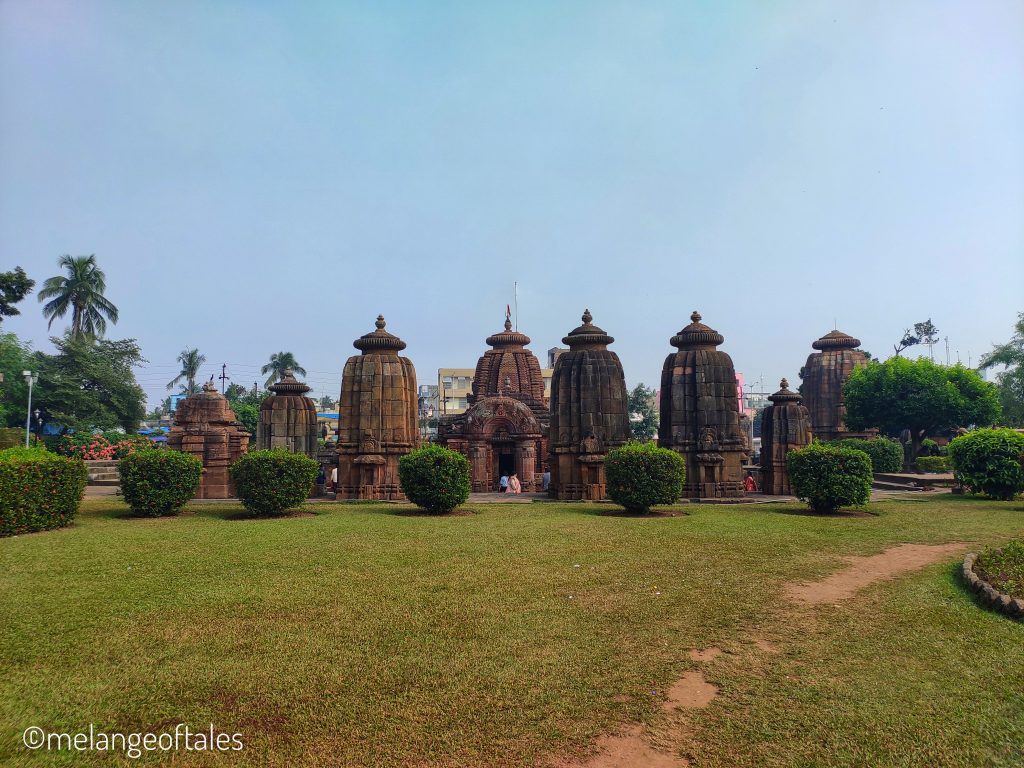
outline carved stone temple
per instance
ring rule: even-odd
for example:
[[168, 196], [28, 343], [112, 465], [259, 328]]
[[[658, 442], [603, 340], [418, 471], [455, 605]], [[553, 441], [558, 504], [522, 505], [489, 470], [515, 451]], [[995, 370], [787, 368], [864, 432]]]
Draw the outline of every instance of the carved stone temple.
[[745, 438], [741, 429], [736, 375], [731, 356], [716, 349], [725, 340], [721, 334], [701, 322], [701, 315], [695, 311], [691, 316], [691, 322], [669, 341], [678, 351], [666, 357], [662, 372], [660, 412], [659, 445], [682, 453], [686, 463], [686, 474], [683, 495], [690, 498], [740, 497], [744, 495], [742, 459], [745, 449]]
[[770, 495], [791, 495], [792, 491], [786, 464], [786, 457], [789, 451], [807, 446], [812, 442], [812, 436], [809, 412], [801, 403], [801, 395], [788, 389], [788, 381], [782, 378], [779, 391], [768, 397], [772, 404], [763, 411], [761, 433], [761, 483], [762, 493]]
[[385, 330], [384, 316], [378, 316], [375, 330], [354, 341], [353, 345], [361, 354], [350, 357], [344, 367], [339, 405], [338, 456], [338, 498], [359, 499], [403, 499], [398, 476], [398, 459], [418, 446], [416, 373], [412, 361], [397, 354], [406, 347], [406, 343]]
[[272, 394], [263, 400], [260, 407], [256, 441], [258, 449], [272, 449], [283, 448], [294, 453], [303, 453], [315, 458], [318, 449], [317, 412], [315, 402], [305, 394], [311, 387], [295, 379], [292, 369], [287, 369], [281, 379], [269, 387]]
[[216, 499], [233, 498], [236, 494], [235, 486], [230, 477], [229, 466], [247, 451], [250, 437], [249, 433], [243, 430], [227, 399], [219, 392], [211, 381], [206, 383], [201, 392], [186, 398], [178, 404], [173, 423], [167, 437], [168, 448], [192, 454], [203, 462], [203, 472], [195, 499]]
[[513, 329], [511, 321], [507, 316], [503, 330], [488, 337], [485, 342], [491, 347], [478, 361], [466, 412], [455, 416], [444, 416], [439, 420], [438, 439], [440, 443], [467, 456], [471, 464], [472, 492], [497, 492], [500, 475], [516, 472], [524, 492], [539, 491], [542, 486], [543, 470], [547, 452], [549, 413], [539, 361], [526, 347], [531, 341], [529, 337]]
[[551, 479], [550, 492], [555, 498], [570, 500], [580, 499], [599, 500], [606, 497], [604, 458], [609, 450], [625, 444], [630, 436], [627, 392], [623, 369], [617, 354], [607, 348], [615, 340], [592, 322], [591, 313], [587, 309], [582, 316], [583, 324], [571, 331], [561, 340], [570, 350], [560, 355], [555, 364], [551, 387], [549, 443]]
[[852, 433], [847, 430], [845, 424], [845, 405], [842, 389], [853, 370], [868, 365], [868, 355], [857, 348], [861, 341], [838, 330], [834, 330], [812, 343], [812, 347], [818, 351], [809, 355], [800, 373], [802, 380], [801, 392], [804, 404], [810, 414], [812, 431], [816, 438], [826, 441], [847, 437], [867, 437], [876, 435], [875, 431]]

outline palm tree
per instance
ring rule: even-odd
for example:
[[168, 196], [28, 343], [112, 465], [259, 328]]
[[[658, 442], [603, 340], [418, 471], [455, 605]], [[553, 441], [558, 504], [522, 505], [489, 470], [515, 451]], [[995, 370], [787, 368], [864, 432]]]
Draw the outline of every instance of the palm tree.
[[172, 389], [184, 379], [188, 384], [182, 389], [189, 395], [195, 394], [198, 390], [195, 380], [201, 367], [206, 361], [205, 356], [199, 353], [197, 348], [183, 350], [176, 359], [182, 366], [180, 373], [167, 385], [167, 389]]
[[268, 388], [273, 382], [282, 378], [286, 370], [289, 369], [304, 376], [306, 375], [306, 370], [299, 365], [291, 352], [279, 352], [271, 355], [269, 363], [261, 367], [261, 374], [271, 373], [264, 385]]
[[66, 276], [60, 275], [46, 279], [38, 295], [40, 301], [50, 300], [43, 307], [43, 315], [49, 318], [48, 329], [56, 319], [64, 317], [70, 308], [72, 313], [71, 334], [73, 338], [102, 336], [106, 330], [107, 320], [116, 324], [118, 317], [118, 308], [103, 296], [105, 289], [105, 273], [97, 266], [95, 255], [74, 257], [63, 255], [57, 264], [67, 272]]

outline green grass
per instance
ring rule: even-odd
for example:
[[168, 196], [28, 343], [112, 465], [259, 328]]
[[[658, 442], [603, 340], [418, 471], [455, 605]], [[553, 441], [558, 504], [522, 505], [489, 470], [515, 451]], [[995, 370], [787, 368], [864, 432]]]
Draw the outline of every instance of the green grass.
[[[701, 766], [939, 766], [1024, 765], [1024, 626], [978, 607], [955, 578], [957, 558], [867, 590], [837, 607], [797, 608], [781, 591], [786, 582], [820, 577], [843, 566], [844, 555], [876, 553], [895, 543], [964, 541], [966, 551], [1021, 536], [1024, 506], [949, 496], [872, 504], [872, 517], [814, 517], [795, 505], [689, 506], [687, 516], [646, 518], [606, 516], [604, 506], [552, 504], [478, 506], [478, 514], [444, 517], [403, 515], [398, 505], [311, 504], [314, 515], [264, 520], [238, 519], [239, 506], [195, 504], [180, 518], [133, 519], [119, 500], [89, 498], [73, 528], [0, 540], [0, 761], [12, 765], [108, 763], [104, 756], [26, 751], [19, 736], [31, 724], [54, 730], [162, 731], [180, 723], [242, 733], [246, 750], [223, 758], [179, 752], [174, 765], [534, 766], [558, 756], [587, 754], [597, 736], [633, 721], [662, 729], [661, 696], [674, 679], [695, 666], [688, 649], [716, 645], [727, 652], [702, 668], [722, 692], [710, 707], [688, 716], [677, 745]], [[771, 640], [780, 652], [763, 652], [752, 641]], [[142, 762], [171, 761], [159, 752]]]
[[1009, 543], [1003, 547], [987, 549], [980, 554], [975, 566], [978, 575], [998, 590], [1024, 600], [1024, 540], [1018, 540]]

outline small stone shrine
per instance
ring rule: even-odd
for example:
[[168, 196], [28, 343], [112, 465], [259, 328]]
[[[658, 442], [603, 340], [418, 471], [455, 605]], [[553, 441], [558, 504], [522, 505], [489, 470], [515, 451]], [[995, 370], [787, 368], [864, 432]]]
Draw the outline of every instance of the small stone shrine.
[[173, 424], [167, 436], [168, 448], [195, 455], [203, 462], [203, 470], [200, 485], [195, 497], [199, 499], [218, 499], [233, 498], [236, 494], [235, 487], [230, 477], [229, 466], [247, 451], [250, 437], [249, 433], [243, 430], [227, 400], [210, 381], [205, 384], [201, 392], [186, 398], [179, 403], [174, 416]]
[[556, 359], [551, 387], [549, 443], [551, 479], [549, 491], [553, 497], [566, 500], [600, 500], [606, 497], [604, 462], [607, 452], [626, 443], [630, 436], [627, 392], [623, 369], [617, 354], [607, 348], [615, 340], [592, 322], [591, 313], [587, 309], [582, 316], [583, 324], [571, 331], [561, 341], [570, 348]]
[[352, 343], [362, 353], [349, 358], [344, 367], [339, 405], [337, 497], [349, 499], [403, 499], [398, 476], [398, 459], [418, 446], [417, 413], [417, 384], [414, 366], [409, 359], [397, 354], [407, 346], [405, 342], [385, 330], [384, 316], [378, 316], [375, 331], [361, 337]]
[[809, 412], [814, 436], [824, 442], [847, 437], [870, 437], [876, 435], [876, 431], [853, 433], [846, 430], [843, 387], [853, 370], [868, 365], [867, 354], [857, 348], [861, 341], [838, 330], [834, 330], [812, 343], [812, 347], [819, 351], [809, 355], [800, 373], [802, 380], [801, 392], [804, 404]]
[[490, 347], [478, 361], [466, 412], [455, 416], [443, 416], [439, 421], [438, 439], [441, 444], [465, 454], [471, 464], [471, 487], [473, 492], [493, 492], [498, 490], [500, 475], [516, 472], [524, 492], [539, 491], [542, 486], [544, 462], [547, 455], [547, 432], [550, 418], [539, 361], [526, 347], [531, 341], [529, 337], [513, 329], [510, 317], [507, 312], [504, 330], [487, 338], [486, 342]]
[[812, 440], [809, 411], [801, 403], [801, 395], [788, 389], [788, 381], [782, 378], [779, 391], [768, 397], [772, 404], [765, 409], [762, 416], [761, 439], [761, 492], [770, 495], [791, 495], [792, 491], [785, 459], [789, 451], [807, 446]]
[[669, 341], [678, 351], [666, 357], [662, 372], [660, 412], [659, 445], [682, 453], [686, 463], [686, 474], [683, 495], [690, 498], [740, 497], [744, 495], [742, 460], [746, 445], [741, 428], [737, 382], [734, 366], [729, 354], [716, 350], [724, 340], [723, 335], [701, 323], [701, 315], [695, 311], [691, 316], [691, 322]]
[[315, 402], [304, 394], [310, 390], [309, 386], [295, 378], [292, 369], [287, 369], [281, 379], [269, 387], [272, 394], [263, 400], [260, 407], [256, 441], [258, 449], [272, 449], [283, 448], [294, 453], [302, 453], [314, 457], [318, 451], [317, 412]]

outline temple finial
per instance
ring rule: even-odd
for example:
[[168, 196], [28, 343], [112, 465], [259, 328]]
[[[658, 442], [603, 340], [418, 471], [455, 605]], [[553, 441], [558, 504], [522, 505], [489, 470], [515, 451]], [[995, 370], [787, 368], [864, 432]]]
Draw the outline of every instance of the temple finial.
[[702, 321], [702, 317], [698, 311], [694, 310], [690, 317], [691, 321], [695, 323]]
[[780, 384], [780, 389], [784, 390], [788, 389], [789, 384], [787, 379], [786, 378], [782, 378]]
[[591, 314], [589, 309], [587, 308], [584, 312], [581, 319], [582, 319], [583, 323], [588, 325], [592, 323], [593, 318]]
[[385, 328], [386, 324], [385, 320], [382, 314], [378, 316], [375, 325], [377, 329], [382, 330]]

